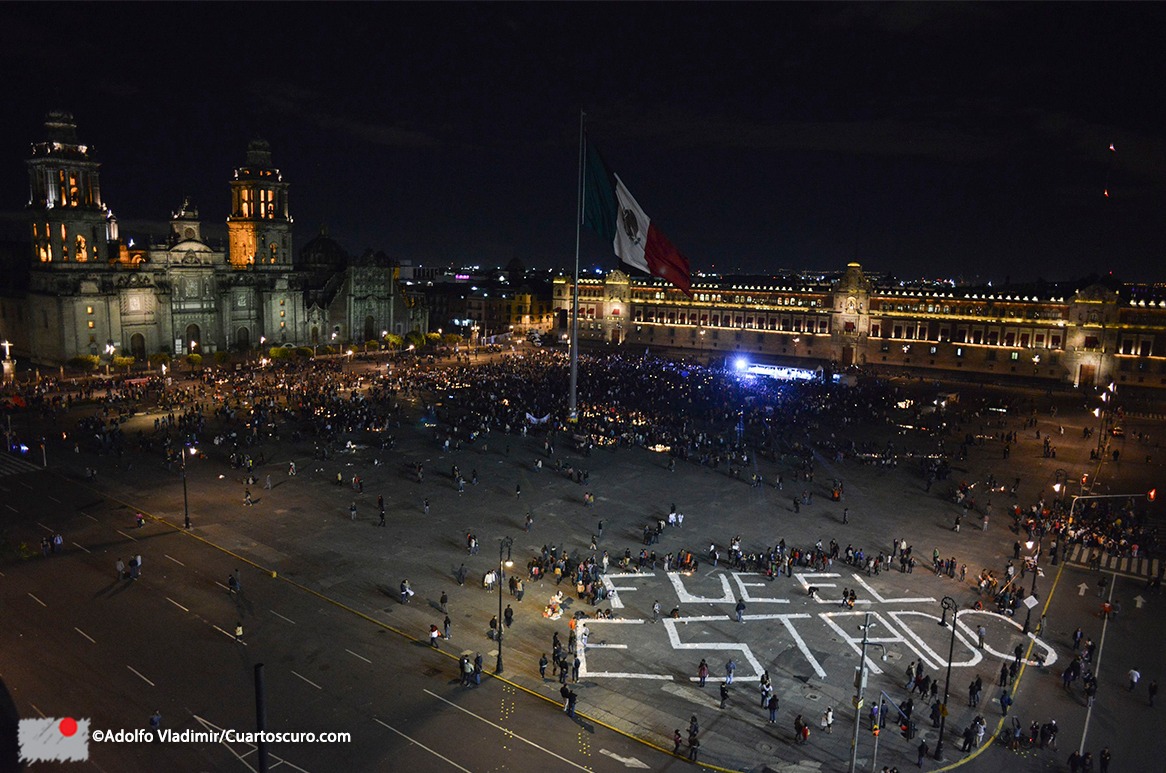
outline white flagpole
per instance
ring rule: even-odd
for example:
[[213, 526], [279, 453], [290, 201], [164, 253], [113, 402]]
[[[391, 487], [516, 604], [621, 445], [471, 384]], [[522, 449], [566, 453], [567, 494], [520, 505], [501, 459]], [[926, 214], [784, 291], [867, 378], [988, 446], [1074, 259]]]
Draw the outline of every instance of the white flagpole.
[[577, 393], [578, 371], [578, 323], [579, 301], [579, 255], [581, 227], [584, 217], [584, 194], [585, 112], [580, 111], [579, 164], [577, 198], [577, 214], [574, 275], [572, 297], [572, 313], [570, 347], [570, 379], [568, 409], [569, 421], [574, 424], [578, 418]]

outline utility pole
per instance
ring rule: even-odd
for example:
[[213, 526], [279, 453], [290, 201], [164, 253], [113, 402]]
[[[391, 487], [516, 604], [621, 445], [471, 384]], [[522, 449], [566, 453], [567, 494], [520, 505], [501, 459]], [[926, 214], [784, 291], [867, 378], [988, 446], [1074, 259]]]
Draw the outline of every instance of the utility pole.
[[860, 664], [856, 671], [855, 681], [856, 693], [853, 701], [855, 709], [855, 718], [850, 760], [848, 773], [856, 773], [857, 767], [857, 749], [861, 720], [861, 710], [863, 706], [863, 700], [867, 674], [866, 667], [866, 652], [868, 641], [868, 633], [871, 626], [869, 611], [865, 616], [863, 627], [863, 637], [861, 647]]

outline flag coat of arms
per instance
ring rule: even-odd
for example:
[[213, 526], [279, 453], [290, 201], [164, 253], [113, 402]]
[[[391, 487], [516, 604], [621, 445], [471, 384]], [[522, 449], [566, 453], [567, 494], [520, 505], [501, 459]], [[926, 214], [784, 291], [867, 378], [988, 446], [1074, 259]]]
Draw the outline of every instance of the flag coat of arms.
[[671, 243], [645, 213], [620, 178], [609, 170], [597, 151], [588, 143], [584, 173], [584, 224], [602, 237], [611, 239], [615, 254], [624, 262], [654, 276], [667, 280], [687, 295], [692, 296], [689, 262]]

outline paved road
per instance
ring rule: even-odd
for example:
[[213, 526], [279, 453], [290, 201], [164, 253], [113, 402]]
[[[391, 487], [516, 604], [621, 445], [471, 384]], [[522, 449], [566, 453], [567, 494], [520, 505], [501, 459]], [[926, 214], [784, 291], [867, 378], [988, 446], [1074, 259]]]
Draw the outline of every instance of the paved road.
[[[942, 482], [928, 491], [911, 465], [894, 469], [818, 460], [814, 505], [793, 513], [789, 469], [784, 490], [757, 489], [706, 468], [683, 464], [671, 474], [658, 453], [599, 449], [590, 457], [566, 456], [589, 469], [598, 504], [584, 509], [581, 487], [548, 469], [532, 471], [542, 438], [492, 438], [488, 454], [469, 447], [444, 454], [421, 426], [401, 429], [393, 453], [364, 448], [325, 462], [310, 462], [311, 444], [272, 443], [263, 447], [275, 488], [253, 487], [257, 507], [242, 508], [241, 474], [224, 465], [222, 450], [203, 444], [208, 456], [189, 465], [193, 533], [183, 534], [149, 520], [141, 533], [132, 529], [134, 509], [182, 524], [181, 479], [148, 458], [129, 455], [132, 468], [60, 445], [49, 448], [50, 463], [68, 477], [91, 465], [99, 468], [99, 493], [115, 494], [131, 508], [44, 474], [0, 479], [16, 531], [34, 546], [42, 534], [60, 530], [74, 547], [65, 556], [4, 565], [3, 602], [20, 611], [22, 631], [0, 636], [9, 669], [2, 675], [23, 716], [72, 712], [64, 698], [82, 697], [85, 711], [135, 728], [160, 707], [169, 726], [252, 726], [251, 669], [261, 659], [267, 666], [273, 728], [354, 731], [353, 744], [275, 750], [307, 770], [342, 761], [357, 770], [413, 755], [423, 769], [441, 770], [443, 756], [474, 772], [547, 755], [483, 722], [485, 718], [592, 770], [625, 766], [603, 750], [662, 769], [684, 764], [596, 728], [594, 734], [569, 723], [554, 706], [491, 680], [472, 692], [452, 683], [456, 662], [386, 631], [386, 625], [418, 638], [441, 617], [432, 606], [443, 590], [450, 592], [454, 646], [482, 654], [490, 671], [496, 650], [484, 633], [498, 600], [476, 582], [494, 564], [498, 538], [513, 535], [520, 567], [547, 542], [582, 552], [604, 518], [600, 549], [638, 551], [642, 529], [676, 502], [688, 515], [683, 529], [667, 529], [657, 552], [723, 546], [737, 533], [754, 549], [777, 542], [809, 546], [819, 539], [887, 551], [894, 536], [905, 537], [925, 559], [933, 547], [969, 566], [969, 579], [982, 567], [1001, 569], [1016, 538], [997, 515], [986, 529], [951, 530], [955, 509]], [[849, 706], [860, 616], [870, 609], [889, 659], [872, 658], [872, 687], [903, 701], [898, 675], [908, 661], [923, 658], [933, 676], [946, 666], [947, 629], [938, 627], [938, 598], [950, 594], [967, 610], [977, 598], [971, 586], [921, 570], [870, 577], [839, 565], [823, 576], [764, 581], [705, 563], [696, 575], [615, 577], [618, 623], [589, 622], [594, 632], [578, 690], [582, 712], [660, 746], [696, 712], [704, 728], [704, 759], [736, 769], [844, 769], [849, 756]], [[1058, 580], [1039, 643], [1010, 622], [988, 616], [991, 648], [1007, 658], [1017, 643], [1050, 644], [1046, 669], [1025, 667], [1014, 710], [1027, 720], [1055, 716], [1063, 727], [1060, 752], [985, 750], [967, 769], [1044, 770], [1063, 759], [1085, 727], [1085, 710], [1060, 690], [1058, 667], [1068, 656], [1068, 635], [1079, 624], [1102, 636], [1094, 598], [1074, 596], [1081, 570], [1068, 566]], [[1124, 601], [1122, 616], [1110, 623], [1101, 653], [1103, 689], [1089, 718], [1088, 749], [1110, 742], [1125, 770], [1151, 763], [1165, 752], [1148, 711], [1131, 714], [1135, 700], [1118, 689], [1141, 640], [1160, 641], [1160, 597], [1146, 597], [1140, 616], [1133, 600], [1136, 581], [1119, 579], [1113, 592]], [[1040, 441], [1026, 436], [1006, 463], [993, 443], [973, 447], [950, 481], [1021, 476], [1020, 503], [1049, 492], [1057, 470], [1099, 473], [1079, 435], [1087, 415], [1064, 408], [1056, 420], [1042, 416], [1041, 427], [1067, 426], [1055, 460], [1040, 456]], [[557, 698], [557, 683], [540, 682], [535, 665], [556, 630], [566, 639], [566, 622], [545, 620], [540, 611], [550, 591], [546, 582], [530, 584], [517, 619], [506, 641], [507, 678], [529, 692]], [[948, 731], [957, 732], [976, 713], [959, 699], [976, 672], [993, 686], [1001, 655], [976, 651], [969, 628], [958, 629]], [[1137, 460], [1102, 468], [1098, 491], [1140, 491], [1162, 468]], [[718, 676], [728, 653], [740, 664], [728, 706], [692, 683], [697, 661], [705, 656]], [[807, 747], [792, 744], [792, 716], [802, 712], [814, 725], [824, 705], [836, 707], [834, 734], [816, 733]], [[783, 702], [778, 724], [770, 726], [756, 703], [756, 669], [768, 668]], [[113, 561], [133, 548], [146, 554], [144, 577], [127, 590], [113, 580]], [[879, 765], [914, 765], [914, 744], [886, 731], [880, 736]], [[121, 767], [148, 766], [169, 751], [106, 746]], [[205, 769], [241, 769], [233, 751], [214, 747], [199, 752]], [[447, 475], [451, 464], [479, 472], [482, 483], [460, 495]], [[647, 622], [654, 599], [682, 607], [683, 621]], [[237, 605], [219, 584], [238, 565], [243, 571], [244, 603]], [[889, 436], [898, 445], [928, 451], [934, 442], [907, 430]], [[834, 476], [846, 480], [846, 502], [828, 503], [824, 485]], [[336, 472], [366, 477], [364, 495], [334, 484]], [[406, 576], [419, 593], [405, 608], [395, 601], [397, 583]], [[873, 740], [864, 723], [858, 750], [862, 769], [870, 769]], [[1147, 676], [1164, 673], [1161, 650], [1149, 650], [1141, 667]], [[852, 612], [833, 605], [840, 588], [855, 588], [859, 600]], [[731, 596], [749, 597], [746, 623], [733, 622]], [[376, 494], [387, 498], [389, 526], [375, 528]], [[224, 635], [240, 617], [246, 626], [246, 648]], [[483, 552], [466, 556], [463, 539], [470, 529], [478, 533]], [[463, 561], [473, 579], [462, 589], [450, 578]], [[885, 442], [888, 430], [858, 427], [849, 432]], [[427, 465], [423, 486], [407, 475], [415, 461]], [[935, 734], [922, 707], [921, 736], [934, 746]], [[982, 714], [999, 716], [991, 686]], [[947, 741], [948, 761], [960, 759], [954, 734]], [[521, 531], [527, 509], [536, 517], [532, 534]], [[152, 417], [138, 417], [125, 428], [150, 427]], [[1054, 568], [1046, 565], [1041, 587], [1055, 582]], [[299, 476], [285, 475], [290, 458], [299, 461]], [[771, 482], [778, 467], [764, 462], [760, 469]], [[78, 660], [81, 644], [100, 657]], [[351, 501], [359, 503], [356, 524], [347, 515]]]

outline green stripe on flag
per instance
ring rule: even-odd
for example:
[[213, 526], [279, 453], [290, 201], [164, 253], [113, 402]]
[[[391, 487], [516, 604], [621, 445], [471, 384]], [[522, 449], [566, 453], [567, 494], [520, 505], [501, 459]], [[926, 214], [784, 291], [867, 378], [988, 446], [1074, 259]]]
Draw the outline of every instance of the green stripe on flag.
[[597, 151], [588, 142], [584, 172], [584, 205], [583, 224], [605, 239], [613, 240], [616, 233], [616, 220], [618, 209], [618, 203], [615, 193], [615, 182], [611, 173]]

